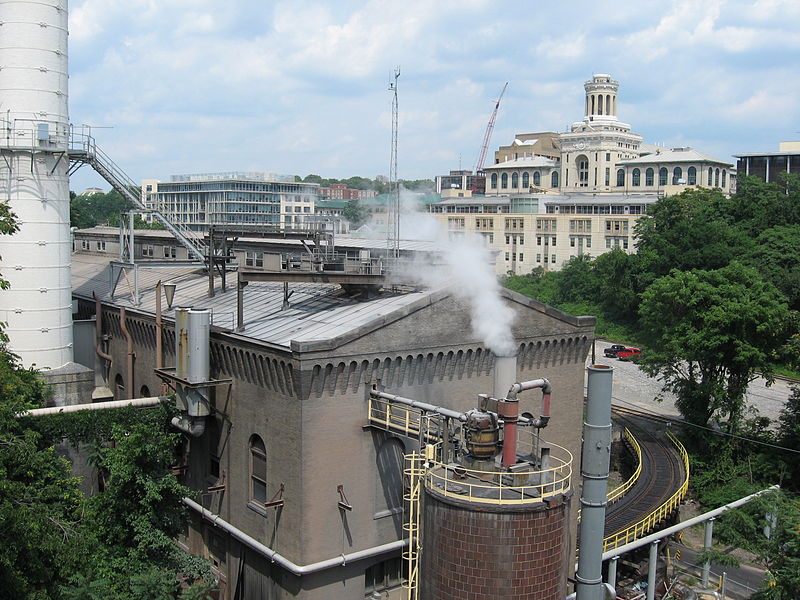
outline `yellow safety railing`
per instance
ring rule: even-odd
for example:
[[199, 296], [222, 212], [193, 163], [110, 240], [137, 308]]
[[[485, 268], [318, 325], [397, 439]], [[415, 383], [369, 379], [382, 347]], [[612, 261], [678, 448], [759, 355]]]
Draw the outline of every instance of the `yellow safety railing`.
[[683, 462], [685, 475], [684, 480], [679, 488], [668, 500], [653, 511], [643, 519], [624, 530], [614, 534], [604, 539], [604, 552], [635, 540], [649, 532], [654, 526], [673, 512], [688, 492], [689, 476], [689, 463], [688, 454], [684, 447], [676, 437], [667, 430], [667, 436], [677, 448]]
[[382, 399], [377, 399], [369, 397], [368, 416], [370, 424], [385, 430], [404, 434], [413, 437], [417, 437], [420, 430], [420, 421], [423, 414], [421, 410], [401, 404], [394, 404]]
[[407, 600], [417, 600], [419, 596], [419, 563], [420, 541], [419, 533], [420, 515], [420, 499], [421, 483], [425, 470], [425, 458], [423, 454], [414, 452], [406, 455], [404, 473], [407, 480], [407, 485], [404, 495], [406, 506], [406, 518], [402, 527], [407, 534], [408, 544], [406, 550], [401, 554], [406, 563], [407, 578], [403, 584], [407, 591]]
[[641, 449], [639, 444], [635, 437], [629, 429], [625, 427], [624, 432], [625, 438], [630, 445], [636, 458], [636, 468], [630, 478], [621, 485], [610, 492], [607, 498], [608, 503], [612, 503], [626, 493], [638, 480], [641, 474], [642, 466], [642, 460]]
[[550, 467], [543, 469], [504, 471], [492, 471], [466, 468], [460, 465], [446, 464], [432, 459], [425, 473], [425, 482], [426, 488], [448, 497], [461, 499], [483, 504], [524, 504], [543, 500], [567, 492], [570, 488], [573, 456], [567, 449], [551, 443], [547, 443], [551, 450], [550, 459]]

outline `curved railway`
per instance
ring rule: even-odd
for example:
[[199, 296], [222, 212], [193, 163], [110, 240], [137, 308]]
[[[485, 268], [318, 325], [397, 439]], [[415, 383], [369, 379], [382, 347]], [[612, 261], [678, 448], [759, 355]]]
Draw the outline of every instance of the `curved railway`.
[[620, 411], [615, 408], [614, 421], [628, 427], [638, 440], [641, 449], [642, 461], [641, 475], [629, 491], [607, 507], [604, 539], [612, 538], [644, 519], [660, 506], [664, 504], [677, 492], [684, 482], [686, 476], [683, 461], [678, 455], [673, 444], [667, 437], [663, 426], [654, 431], [653, 421], [665, 422], [667, 419], [656, 419], [637, 415], [636, 411]]

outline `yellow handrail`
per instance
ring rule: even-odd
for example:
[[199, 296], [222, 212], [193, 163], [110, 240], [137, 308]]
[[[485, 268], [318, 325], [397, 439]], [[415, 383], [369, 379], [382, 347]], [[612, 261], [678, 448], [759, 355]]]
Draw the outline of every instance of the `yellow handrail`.
[[674, 511], [688, 492], [689, 476], [689, 463], [688, 454], [681, 442], [667, 430], [667, 436], [677, 448], [684, 465], [685, 478], [678, 490], [665, 502], [640, 521], [624, 530], [614, 534], [604, 539], [604, 552], [635, 540], [650, 531], [655, 525]]
[[630, 430], [626, 427], [623, 434], [630, 444], [636, 457], [637, 465], [635, 470], [629, 479], [620, 486], [611, 491], [608, 495], [607, 499], [608, 503], [612, 503], [626, 493], [637, 481], [641, 474], [642, 466], [642, 458], [640, 445]]
[[552, 443], [547, 443], [551, 448], [550, 462], [553, 466], [544, 469], [508, 472], [480, 470], [430, 460], [425, 476], [426, 488], [445, 496], [483, 504], [508, 505], [538, 502], [569, 491], [572, 472], [572, 455], [567, 449]]

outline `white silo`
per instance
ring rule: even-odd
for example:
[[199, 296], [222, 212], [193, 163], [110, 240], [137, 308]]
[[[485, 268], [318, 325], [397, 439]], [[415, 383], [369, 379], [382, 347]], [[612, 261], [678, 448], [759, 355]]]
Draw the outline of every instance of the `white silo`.
[[11, 236], [0, 236], [1, 273], [11, 284], [10, 289], [0, 291], [0, 321], [5, 321], [11, 349], [20, 355], [26, 367], [33, 364], [40, 368], [58, 368], [72, 361], [72, 317], [71, 302], [68, 157], [69, 133], [68, 100], [68, 13], [66, 0], [0, 0], [0, 153], [0, 200], [8, 202], [18, 219], [19, 231]]

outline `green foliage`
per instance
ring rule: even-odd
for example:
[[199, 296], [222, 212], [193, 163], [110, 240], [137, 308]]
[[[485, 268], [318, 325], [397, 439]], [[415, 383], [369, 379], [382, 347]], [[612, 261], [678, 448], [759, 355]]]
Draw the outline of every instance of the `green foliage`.
[[509, 274], [503, 281], [503, 285], [507, 288], [538, 300], [543, 303], [557, 307], [559, 299], [558, 296], [558, 279], [560, 276], [558, 272], [546, 271], [542, 267], [537, 267], [529, 275], [517, 275]]
[[789, 313], [783, 297], [772, 284], [762, 280], [756, 271], [734, 262], [724, 268], [712, 271], [676, 271], [653, 282], [643, 294], [639, 313], [643, 339], [648, 348], [641, 360], [642, 369], [649, 375], [664, 381], [664, 390], [674, 392], [678, 397], [676, 405], [687, 421], [706, 426], [712, 418], [727, 422], [728, 431], [735, 431], [741, 423], [747, 386], [759, 372], [769, 379], [776, 356], [775, 349], [781, 346], [789, 336]]
[[[641, 260], [637, 254], [629, 254], [618, 247], [611, 251], [600, 255], [593, 262], [593, 273], [596, 290], [596, 301], [601, 304], [603, 315], [613, 322], [630, 326], [636, 322], [638, 309], [639, 297], [643, 289], [639, 282], [641, 274], [640, 270]], [[623, 338], [611, 337], [616, 341]]]
[[[331, 184], [338, 183], [346, 184], [349, 189], [374, 190], [379, 194], [384, 194], [390, 192], [388, 182], [385, 178], [379, 178], [371, 179], [359, 176], [354, 176], [344, 179], [328, 178], [324, 178], [316, 174], [309, 174], [304, 177], [294, 176], [295, 182], [316, 183], [323, 187], [329, 187]], [[399, 185], [409, 190], [423, 192], [433, 192], [435, 189], [435, 184], [433, 180], [427, 179], [419, 180], [399, 180]]]
[[752, 249], [743, 257], [742, 261], [760, 272], [763, 277], [774, 284], [788, 298], [790, 307], [795, 310], [800, 309], [800, 223], [789, 225], [779, 225], [763, 231], [758, 236]]
[[367, 215], [365, 210], [359, 200], [354, 198], [347, 201], [343, 213], [344, 217], [350, 222], [353, 227], [359, 227], [365, 220]]
[[665, 197], [649, 207], [648, 214], [637, 221], [635, 228], [638, 252], [647, 272], [653, 278], [665, 275], [674, 269], [681, 270], [699, 269], [712, 270], [724, 267], [750, 247], [752, 241], [744, 232], [737, 228], [723, 212], [721, 206], [726, 200], [720, 190], [689, 189], [676, 196]]
[[107, 193], [84, 194], [76, 196], [71, 202], [71, 227], [86, 228], [102, 225], [119, 226], [119, 214], [134, 208], [132, 203], [113, 189]]
[[800, 597], [800, 499], [783, 493], [778, 493], [761, 501], [756, 509], [767, 510], [774, 513], [777, 518], [777, 527], [771, 540], [765, 540], [755, 532], [754, 539], [761, 541], [759, 553], [768, 571], [768, 578], [758, 593], [752, 596], [755, 600], [795, 600]]
[[[780, 413], [778, 422], [777, 441], [779, 445], [787, 448], [800, 449], [800, 387], [795, 386], [787, 402]], [[800, 492], [800, 461], [796, 460], [786, 462], [789, 474], [789, 488]]]
[[40, 433], [15, 417], [17, 412], [42, 405], [47, 396], [47, 389], [32, 370], [22, 368], [17, 357], [6, 348], [4, 340], [0, 345], [0, 528], [7, 543], [0, 544], [0, 578], [7, 597], [23, 599], [45, 599], [55, 597], [58, 584], [66, 575], [66, 566], [73, 549], [72, 544], [79, 531], [82, 500], [77, 481], [71, 477], [69, 462], [57, 456], [51, 443]]
[[[16, 221], [16, 216], [6, 202], [0, 202], [0, 235], [10, 235], [17, 231], [19, 227]], [[0, 276], [0, 290], [9, 289], [9, 282]], [[5, 337], [0, 337], [0, 340], [5, 340]], [[0, 328], [0, 335], [4, 335]]]
[[720, 200], [720, 209], [728, 221], [751, 237], [756, 237], [762, 232], [777, 226], [800, 224], [800, 175], [783, 173], [779, 183], [767, 183], [758, 178], [740, 175], [737, 181], [737, 193], [729, 199]]

